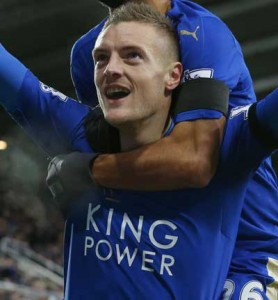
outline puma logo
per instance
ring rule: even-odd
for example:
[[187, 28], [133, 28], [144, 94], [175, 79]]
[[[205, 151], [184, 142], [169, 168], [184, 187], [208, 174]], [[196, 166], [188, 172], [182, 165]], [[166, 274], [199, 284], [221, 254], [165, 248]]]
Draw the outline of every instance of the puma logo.
[[196, 33], [197, 31], [200, 27], [201, 26], [197, 26], [195, 30], [196, 31], [191, 32], [186, 30], [180, 30], [180, 34], [183, 35], [192, 36], [197, 42], [198, 40], [198, 38]]

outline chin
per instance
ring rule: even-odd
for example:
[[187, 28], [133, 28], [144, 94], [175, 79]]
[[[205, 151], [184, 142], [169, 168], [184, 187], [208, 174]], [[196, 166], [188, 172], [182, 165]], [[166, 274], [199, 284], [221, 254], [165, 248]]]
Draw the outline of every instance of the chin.
[[113, 126], [117, 127], [121, 126], [126, 125], [130, 126], [131, 123], [135, 122], [138, 118], [137, 114], [136, 114], [129, 108], [113, 108], [115, 109], [110, 109], [105, 112], [105, 120]]
[[110, 114], [106, 116], [106, 121], [110, 124], [115, 127], [118, 127], [125, 124], [128, 121], [125, 115], [121, 114], [116, 114], [112, 113], [114, 114]]

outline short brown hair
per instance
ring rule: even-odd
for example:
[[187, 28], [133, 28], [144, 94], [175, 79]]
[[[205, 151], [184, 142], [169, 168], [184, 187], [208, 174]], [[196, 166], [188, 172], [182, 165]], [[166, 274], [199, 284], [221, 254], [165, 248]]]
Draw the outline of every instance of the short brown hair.
[[175, 29], [172, 24], [171, 20], [154, 9], [149, 5], [141, 1], [132, 0], [119, 7], [112, 12], [108, 18], [102, 30], [104, 30], [111, 25], [116, 25], [122, 22], [138, 22], [150, 25], [158, 29], [164, 33], [160, 38], [165, 38], [165, 33], [169, 38], [170, 42], [174, 56], [178, 61], [179, 57], [179, 48], [178, 37]]

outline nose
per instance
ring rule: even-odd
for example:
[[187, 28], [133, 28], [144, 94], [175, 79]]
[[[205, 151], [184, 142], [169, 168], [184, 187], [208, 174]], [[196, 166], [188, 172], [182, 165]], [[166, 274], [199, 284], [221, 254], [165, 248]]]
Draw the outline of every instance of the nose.
[[107, 65], [104, 71], [104, 75], [108, 78], [112, 78], [114, 79], [122, 76], [123, 70], [120, 58], [115, 56], [116, 55], [112, 55], [109, 60]]

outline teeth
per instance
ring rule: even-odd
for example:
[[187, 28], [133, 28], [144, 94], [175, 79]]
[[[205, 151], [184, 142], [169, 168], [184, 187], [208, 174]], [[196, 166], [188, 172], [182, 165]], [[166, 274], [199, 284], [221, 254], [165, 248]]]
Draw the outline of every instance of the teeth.
[[106, 97], [116, 100], [119, 99], [126, 97], [131, 92], [127, 89], [122, 87], [111, 87], [106, 90]]
[[121, 93], [125, 94], [128, 94], [130, 91], [128, 89], [124, 88], [112, 87], [114, 88], [109, 88], [106, 92], [107, 96], [115, 96], [113, 95]]

